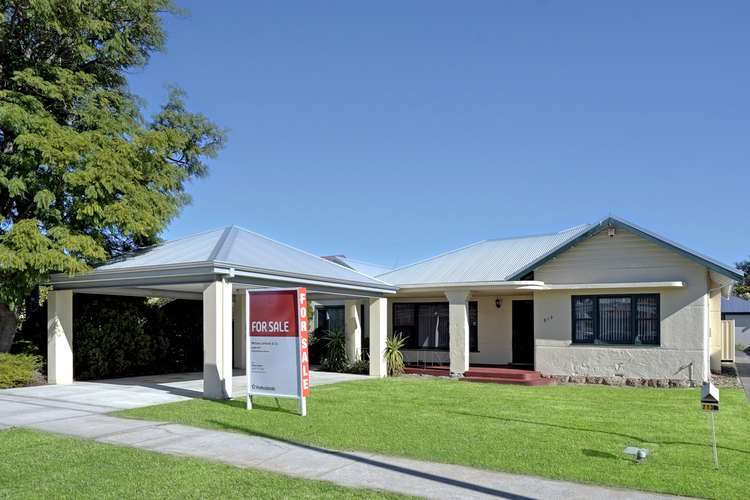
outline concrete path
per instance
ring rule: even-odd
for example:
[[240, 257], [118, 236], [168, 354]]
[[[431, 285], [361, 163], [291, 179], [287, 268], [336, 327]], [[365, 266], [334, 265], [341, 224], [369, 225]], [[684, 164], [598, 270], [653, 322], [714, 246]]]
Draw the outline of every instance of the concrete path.
[[735, 363], [739, 377], [743, 385], [748, 400], [750, 400], [750, 355], [743, 351], [737, 351], [735, 355]]
[[[522, 499], [570, 498], [647, 499], [667, 497], [633, 491], [599, 487], [532, 477], [479, 470], [465, 467], [355, 452], [340, 452], [254, 435], [209, 430], [174, 424], [126, 419], [103, 414], [114, 410], [187, 399], [187, 391], [200, 392], [200, 378], [188, 375], [168, 377], [141, 377], [91, 383], [80, 382], [67, 386], [46, 386], [0, 391], [0, 428], [18, 426], [175, 455], [196, 457], [225, 463], [240, 467], [249, 467], [304, 478], [325, 480], [347, 486], [378, 489], [431, 498], [499, 498]], [[362, 377], [313, 372], [311, 382], [315, 385]]]
[[[78, 382], [68, 385], [48, 385], [0, 390], [0, 401], [33, 405], [41, 412], [43, 408], [51, 411], [65, 409], [80, 410], [95, 413], [106, 413], [122, 409], [128, 409], [173, 402], [202, 397], [203, 385], [202, 372], [169, 374], [101, 380], [90, 382]], [[311, 375], [311, 386], [315, 386], [347, 381], [368, 379], [363, 375], [342, 374], [323, 372], [312, 370]], [[246, 379], [243, 371], [236, 370], [233, 379], [233, 392], [236, 397], [246, 392]], [[0, 407], [0, 425], [5, 414]], [[29, 415], [30, 419], [38, 417]]]

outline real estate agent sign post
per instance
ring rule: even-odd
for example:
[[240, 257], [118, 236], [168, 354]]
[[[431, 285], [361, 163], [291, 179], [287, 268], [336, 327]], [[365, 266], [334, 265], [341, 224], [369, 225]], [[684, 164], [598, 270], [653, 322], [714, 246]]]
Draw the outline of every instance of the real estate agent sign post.
[[306, 400], [309, 390], [308, 326], [306, 289], [302, 288], [248, 291], [246, 295], [248, 335], [246, 355], [247, 397], [247, 408], [252, 409], [252, 395], [292, 398], [299, 399], [301, 415], [306, 415]]

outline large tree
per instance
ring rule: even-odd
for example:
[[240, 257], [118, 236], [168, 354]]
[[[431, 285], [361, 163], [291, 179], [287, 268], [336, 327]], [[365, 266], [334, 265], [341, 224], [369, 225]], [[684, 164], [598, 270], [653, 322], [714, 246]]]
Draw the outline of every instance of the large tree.
[[224, 142], [224, 133], [202, 115], [186, 111], [182, 92], [173, 88], [158, 114], [146, 119], [141, 111], [143, 103], [127, 89], [126, 71], [146, 65], [150, 54], [164, 47], [165, 37], [161, 16], [175, 11], [169, 0], [0, 0], [2, 15], [0, 22], [0, 211], [0, 353], [10, 349], [25, 297], [52, 272], [80, 273], [108, 257], [151, 242], [189, 200], [183, 188], [188, 180], [206, 173], [205, 157], [213, 157]]
[[736, 286], [734, 290], [737, 295], [747, 298], [750, 298], [750, 259], [736, 263], [736, 267], [744, 273], [744, 280]]

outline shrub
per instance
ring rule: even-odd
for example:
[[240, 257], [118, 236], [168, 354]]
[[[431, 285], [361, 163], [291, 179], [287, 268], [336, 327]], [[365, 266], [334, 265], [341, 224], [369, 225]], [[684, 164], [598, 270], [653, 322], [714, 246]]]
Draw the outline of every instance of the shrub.
[[369, 373], [369, 360], [363, 359], [359, 359], [350, 363], [346, 371], [353, 374], [361, 374], [365, 375]]
[[[79, 380], [202, 370], [203, 361], [202, 324], [202, 307], [199, 301], [79, 294], [74, 294], [74, 377]], [[42, 303], [29, 312], [16, 338], [12, 352], [46, 353], [47, 303]]]
[[346, 337], [344, 332], [340, 330], [332, 330], [326, 332], [323, 338], [325, 345], [325, 352], [320, 366], [326, 371], [343, 372], [347, 369], [348, 361], [346, 351]]
[[384, 357], [386, 361], [388, 374], [390, 376], [396, 376], [401, 375], [404, 371], [404, 359], [401, 350], [405, 346], [406, 339], [400, 335], [394, 336], [389, 336], [386, 342]]
[[42, 364], [42, 360], [40, 356], [28, 354], [18, 354], [0, 353], [0, 388], [8, 388], [43, 383], [44, 379], [40, 372]]

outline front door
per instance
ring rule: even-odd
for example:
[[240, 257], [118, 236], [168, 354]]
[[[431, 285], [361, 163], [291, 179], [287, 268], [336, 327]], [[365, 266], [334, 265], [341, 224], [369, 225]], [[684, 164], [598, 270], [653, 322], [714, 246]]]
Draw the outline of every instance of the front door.
[[534, 366], [534, 339], [533, 316], [533, 300], [512, 300], [512, 360], [513, 364], [526, 365]]

